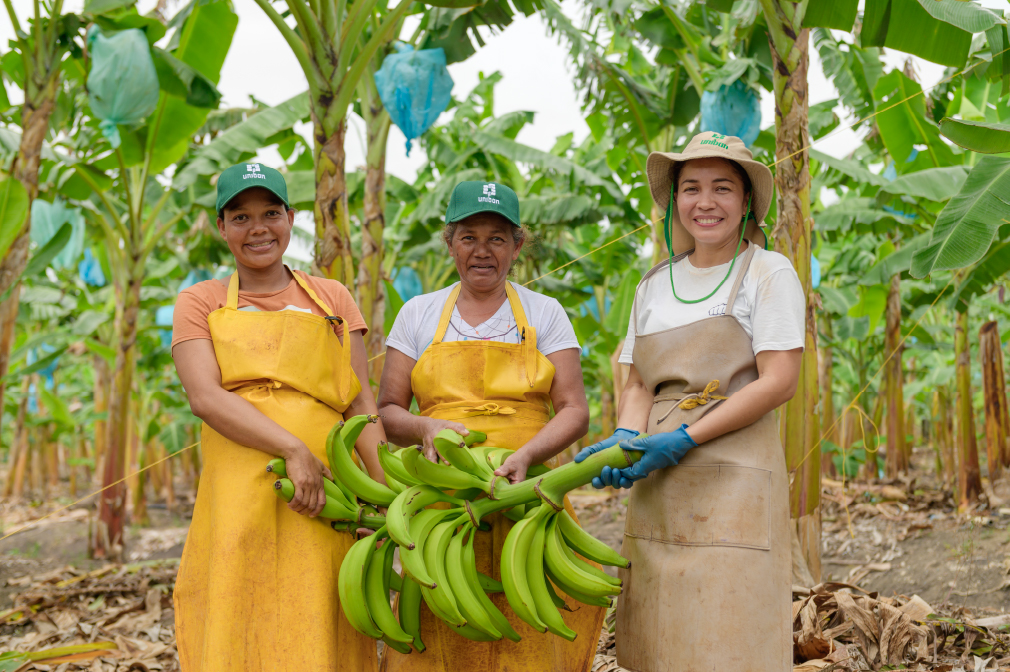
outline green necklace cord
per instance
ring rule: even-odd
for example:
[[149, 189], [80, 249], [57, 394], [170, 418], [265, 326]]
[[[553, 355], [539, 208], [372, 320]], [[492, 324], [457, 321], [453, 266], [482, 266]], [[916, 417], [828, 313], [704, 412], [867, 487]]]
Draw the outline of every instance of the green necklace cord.
[[[712, 292], [701, 298], [692, 300], [680, 298], [676, 292], [672, 273], [673, 263], [672, 236], [672, 210], [674, 201], [673, 197], [675, 185], [671, 184], [671, 193], [665, 217], [666, 241], [668, 245], [670, 285], [676, 300], [685, 304], [696, 304], [704, 301], [714, 296], [728, 279], [732, 272], [740, 250], [750, 215], [752, 196], [748, 200], [747, 211], [741, 225], [741, 232], [732, 262], [726, 274]], [[732, 308], [727, 306], [727, 312]]]

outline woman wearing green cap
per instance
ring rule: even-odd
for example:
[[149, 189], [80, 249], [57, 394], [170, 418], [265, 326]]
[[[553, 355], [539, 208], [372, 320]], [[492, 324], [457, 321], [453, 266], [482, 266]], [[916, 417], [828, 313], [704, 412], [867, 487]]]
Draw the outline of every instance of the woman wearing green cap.
[[[507, 187], [495, 182], [461, 182], [451, 194], [443, 236], [461, 281], [437, 292], [413, 298], [402, 307], [389, 334], [378, 402], [390, 440], [401, 446], [421, 444], [429, 459], [438, 460], [432, 438], [445, 427], [466, 435], [471, 430], [486, 432], [487, 440], [472, 447], [495, 446], [516, 450], [495, 473], [514, 482], [524, 479], [529, 466], [545, 463], [586, 434], [589, 419], [580, 363], [580, 347], [571, 323], [556, 300], [507, 281], [525, 241], [516, 193]], [[474, 642], [460, 637], [422, 605], [421, 638], [426, 647], [424, 653], [406, 656], [386, 650], [381, 667], [384, 671], [439, 672], [537, 670], [584, 672], [591, 667], [605, 610], [576, 603], [565, 615], [566, 624], [579, 635], [573, 642], [534, 630], [511, 612], [503, 593], [490, 596], [522, 637], [521, 641]], [[499, 513], [487, 519], [492, 529], [476, 536], [477, 569], [498, 579], [500, 552], [511, 522]], [[420, 416], [410, 412], [412, 398], [417, 400]]]
[[[792, 669], [791, 550], [787, 473], [773, 410], [794, 396], [805, 338], [803, 287], [786, 257], [764, 249], [765, 236], [757, 225], [767, 214], [774, 189], [770, 169], [756, 161], [738, 138], [707, 132], [694, 137], [683, 153], [652, 153], [646, 168], [655, 204], [666, 209], [666, 233], [670, 257], [647, 273], [638, 288], [621, 362], [632, 366], [621, 399], [617, 430], [611, 438], [582, 450], [575, 461], [616, 443], [645, 455], [628, 469], [604, 469], [593, 485], [631, 488], [622, 553], [631, 561], [618, 604], [616, 633], [618, 665], [637, 672], [668, 670], [787, 672]], [[727, 636], [726, 623], [748, 623]]]
[[[349, 293], [340, 283], [289, 269], [281, 258], [290, 241], [295, 212], [289, 208], [283, 175], [256, 162], [225, 169], [217, 182], [217, 227], [234, 256], [236, 270], [227, 281], [210, 280], [183, 290], [176, 303], [173, 330], [173, 357], [194, 414], [204, 421], [201, 438], [204, 466], [174, 594], [178, 648], [182, 672], [265, 672], [279, 670], [372, 670], [377, 664], [375, 641], [354, 631], [341, 613], [337, 595], [338, 569], [353, 540], [314, 518], [324, 505], [325, 442], [329, 430], [346, 415], [375, 414], [376, 406], [370, 388], [358, 382], [368, 378], [363, 336], [366, 326]], [[372, 477], [382, 480], [375, 447], [384, 437], [381, 425], [370, 425], [356, 442], [357, 451]], [[295, 485], [295, 497], [286, 505], [273, 491], [275, 476], [266, 472], [267, 461], [275, 457], [285, 458], [287, 475]]]

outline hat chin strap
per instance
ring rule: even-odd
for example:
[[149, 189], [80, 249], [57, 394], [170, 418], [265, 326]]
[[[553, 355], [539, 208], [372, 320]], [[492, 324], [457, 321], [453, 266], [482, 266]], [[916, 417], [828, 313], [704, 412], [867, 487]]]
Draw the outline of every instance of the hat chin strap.
[[[750, 218], [753, 195], [749, 195], [746, 213], [741, 223], [741, 231], [731, 264], [726, 274], [716, 287], [707, 295], [698, 299], [683, 299], [677, 295], [672, 274], [674, 252], [672, 248], [672, 209], [674, 205], [674, 185], [671, 183], [671, 192], [665, 218], [665, 236], [668, 248], [669, 262], [668, 266], [671, 288], [676, 300], [686, 304], [696, 304], [707, 300], [716, 294], [732, 273], [746, 232], [747, 224]], [[733, 307], [727, 306], [727, 312]]]

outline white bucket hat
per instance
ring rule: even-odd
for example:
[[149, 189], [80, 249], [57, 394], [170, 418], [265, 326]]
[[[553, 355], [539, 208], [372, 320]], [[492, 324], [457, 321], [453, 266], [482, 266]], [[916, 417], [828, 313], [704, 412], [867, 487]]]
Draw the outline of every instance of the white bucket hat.
[[[748, 220], [744, 238], [764, 248], [767, 244], [766, 236], [759, 226], [767, 215], [774, 191], [774, 182], [770, 168], [753, 159], [753, 155], [739, 138], [708, 131], [695, 135], [682, 153], [652, 152], [647, 159], [647, 174], [653, 200], [659, 209], [666, 211], [669, 205], [673, 183], [673, 171], [675, 164], [702, 158], [721, 158], [736, 162], [744, 169], [751, 181], [752, 197], [751, 211], [755, 220]], [[695, 242], [681, 221], [675, 204], [670, 210], [670, 222], [668, 231], [674, 255], [695, 248]]]

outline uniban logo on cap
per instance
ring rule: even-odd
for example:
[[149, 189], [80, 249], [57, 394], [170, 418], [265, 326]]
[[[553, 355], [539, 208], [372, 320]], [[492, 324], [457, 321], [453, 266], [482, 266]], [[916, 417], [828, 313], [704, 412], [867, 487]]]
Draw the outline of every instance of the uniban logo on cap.
[[500, 200], [493, 198], [496, 194], [496, 185], [493, 183], [488, 183], [483, 186], [483, 197], [478, 197], [477, 201], [489, 203], [497, 205], [501, 204]]
[[699, 145], [714, 145], [728, 150], [729, 148], [728, 144], [720, 141], [724, 140], [727, 136], [716, 133], [713, 133], [709, 139], [702, 140]]
[[246, 169], [247, 173], [243, 174], [243, 179], [248, 179], [252, 178], [257, 179], [266, 179], [266, 176], [261, 173], [260, 169], [260, 165], [258, 164], [246, 164]]

